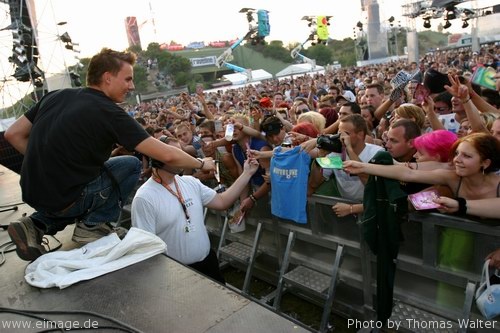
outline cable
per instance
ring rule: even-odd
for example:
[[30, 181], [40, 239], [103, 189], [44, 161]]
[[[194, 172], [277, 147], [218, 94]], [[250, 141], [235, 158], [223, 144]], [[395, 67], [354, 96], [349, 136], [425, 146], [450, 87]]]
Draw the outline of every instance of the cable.
[[[119, 330], [124, 332], [139, 333], [143, 333], [143, 332], [115, 318], [90, 311], [72, 310], [67, 310], [63, 311], [53, 310], [52, 311], [46, 310], [21, 310], [8, 308], [4, 307], [0, 307], [0, 314], [2, 312], [15, 314], [44, 321], [55, 322], [52, 320], [48, 320], [42, 317], [36, 316], [36, 314], [59, 315], [84, 315], [96, 317], [113, 323], [119, 325], [118, 327], [113, 326], [109, 326], [99, 327], [99, 329], [103, 328], [108, 329], [112, 329]], [[87, 329], [85, 328], [76, 328], [72, 329], [62, 328], [57, 329], [52, 329], [41, 331], [40, 332], [46, 332], [63, 331]]]
[[47, 319], [42, 317], [27, 313], [26, 311], [13, 309], [6, 308], [0, 307], [0, 313], [3, 312], [9, 313], [16, 314], [30, 318], [36, 319], [42, 321], [47, 321]]
[[[79, 328], [74, 327], [76, 328], [68, 328], [70, 329], [64, 328], [56, 328], [39, 331], [36, 333], [41, 333], [56, 332], [60, 331], [64, 332], [69, 331], [90, 330], [94, 330], [93, 328], [77, 327]], [[127, 332], [132, 332], [127, 329], [115, 326], [99, 326], [98, 329], [100, 331], [104, 329], [113, 330], [115, 330]]]
[[14, 206], [16, 206], [26, 204], [25, 202], [20, 202], [18, 203], [14, 203], [10, 204], [0, 205], [0, 209], [3, 208]]
[[7, 242], [0, 245], [0, 266], [2, 266], [6, 261], [5, 253], [13, 252], [15, 249], [15, 244], [11, 241], [9, 242]]

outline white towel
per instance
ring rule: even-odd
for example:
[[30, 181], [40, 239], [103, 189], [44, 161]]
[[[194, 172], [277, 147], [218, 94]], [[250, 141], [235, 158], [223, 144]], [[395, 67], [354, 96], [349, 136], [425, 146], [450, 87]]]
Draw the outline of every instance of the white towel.
[[25, 278], [30, 285], [41, 288], [59, 287], [61, 290], [79, 281], [88, 280], [142, 261], [165, 251], [167, 245], [159, 237], [149, 232], [134, 227], [129, 230], [124, 239], [120, 241], [119, 237], [114, 233], [90, 243], [80, 248], [68, 251], [58, 251], [45, 254], [27, 266]]

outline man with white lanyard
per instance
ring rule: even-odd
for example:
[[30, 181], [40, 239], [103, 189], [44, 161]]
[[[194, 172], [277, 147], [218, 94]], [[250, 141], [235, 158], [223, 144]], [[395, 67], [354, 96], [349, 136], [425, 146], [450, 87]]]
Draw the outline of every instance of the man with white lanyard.
[[[172, 167], [155, 160], [152, 161], [152, 177], [141, 186], [135, 195], [132, 205], [132, 225], [155, 234], [165, 241], [167, 245], [166, 254], [176, 260], [222, 283], [226, 282], [220, 273], [218, 260], [215, 253], [211, 248], [207, 231], [204, 223], [203, 210], [205, 206], [212, 209], [224, 210], [230, 207], [243, 191], [258, 167], [258, 163], [254, 158], [250, 158], [245, 161], [243, 172], [232, 185], [226, 191], [219, 193], [201, 183], [198, 179], [191, 176], [182, 176], [183, 170]], [[171, 142], [166, 144], [174, 145], [179, 143]]]

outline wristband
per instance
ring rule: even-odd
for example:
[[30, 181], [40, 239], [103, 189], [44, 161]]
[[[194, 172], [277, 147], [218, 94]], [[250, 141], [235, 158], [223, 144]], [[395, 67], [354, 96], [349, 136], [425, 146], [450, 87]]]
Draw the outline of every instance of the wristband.
[[456, 199], [459, 205], [459, 206], [458, 210], [456, 214], [459, 215], [466, 215], [467, 213], [467, 204], [466, 199], [465, 199], [461, 197], [457, 197]]
[[201, 162], [201, 164], [199, 168], [201, 170], [202, 170], [205, 163], [205, 161], [203, 159], [199, 158], [196, 159]]
[[470, 97], [464, 102], [465, 101], [461, 101], [463, 105], [464, 104], [465, 104], [469, 102], [470, 100], [471, 102], [471, 98]]
[[253, 195], [251, 195], [249, 196], [251, 200], [252, 200], [254, 204], [258, 201], [257, 200]]

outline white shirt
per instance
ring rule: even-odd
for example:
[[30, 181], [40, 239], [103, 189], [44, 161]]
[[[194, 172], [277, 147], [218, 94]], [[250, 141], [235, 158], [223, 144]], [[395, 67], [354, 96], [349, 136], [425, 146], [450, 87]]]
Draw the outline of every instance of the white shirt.
[[[214, 190], [204, 185], [197, 179], [191, 176], [175, 176], [178, 186], [186, 204], [190, 220], [189, 227], [181, 204], [178, 199], [163, 186], [151, 178], [139, 188], [133, 200], [131, 212], [132, 226], [148, 231], [160, 237], [167, 245], [167, 255], [186, 265], [201, 261], [208, 255], [210, 248], [210, 242], [204, 222], [203, 209], [217, 194]], [[172, 182], [171, 189], [176, 192], [175, 186]], [[185, 232], [188, 225], [190, 232]]]
[[[359, 177], [354, 175], [350, 175], [343, 170], [335, 169], [323, 169], [323, 178], [328, 179], [334, 172], [338, 187], [338, 188], [342, 198], [359, 201], [363, 201], [364, 186]], [[383, 147], [377, 145], [366, 143], [364, 149], [359, 155], [360, 160], [363, 162], [369, 162], [377, 152], [383, 150]], [[341, 154], [337, 153], [331, 153], [327, 156], [341, 156]], [[345, 159], [349, 160], [348, 155]]]
[[[439, 115], [438, 114], [438, 118], [441, 122], [445, 128], [446, 130], [450, 130], [456, 133], [457, 132], [459, 127], [460, 127], [460, 123], [455, 119], [455, 113], [449, 113], [451, 114]], [[452, 127], [455, 126], [455, 128]], [[453, 122], [452, 120], [453, 118]], [[454, 126], [453, 124], [454, 122]]]

